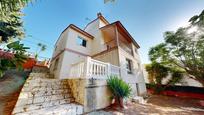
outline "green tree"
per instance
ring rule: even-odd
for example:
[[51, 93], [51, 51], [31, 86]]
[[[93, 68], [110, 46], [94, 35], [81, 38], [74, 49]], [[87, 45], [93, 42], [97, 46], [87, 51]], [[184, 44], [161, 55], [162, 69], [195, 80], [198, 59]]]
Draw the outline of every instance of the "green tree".
[[196, 15], [192, 17], [189, 21], [190, 23], [191, 21], [191, 24], [195, 26], [196, 25], [200, 27], [204, 27], [204, 10], [198, 15]]
[[[183, 28], [179, 28], [176, 32], [170, 31], [165, 32], [164, 37], [165, 40], [164, 43], [159, 44], [156, 46], [150, 49], [149, 54], [150, 60], [153, 62], [164, 64], [169, 67], [174, 68], [178, 68], [181, 70], [183, 70], [189, 74], [195, 76], [190, 78], [192, 78], [198, 81], [204, 86], [204, 30], [201, 28], [204, 26], [204, 22], [203, 17], [204, 17], [204, 13], [202, 12], [198, 17], [196, 16], [195, 18], [195, 16], [190, 19], [190, 22], [193, 24], [189, 27]], [[195, 32], [191, 33], [187, 32], [192, 28], [196, 26], [198, 28]]]
[[1, 0], [0, 3], [0, 43], [4, 42], [8, 42], [6, 41], [14, 39], [16, 38], [20, 38], [19, 39], [24, 37], [23, 20], [22, 22], [21, 18], [23, 15], [22, 11], [21, 13], [22, 8], [23, 8], [32, 0]]

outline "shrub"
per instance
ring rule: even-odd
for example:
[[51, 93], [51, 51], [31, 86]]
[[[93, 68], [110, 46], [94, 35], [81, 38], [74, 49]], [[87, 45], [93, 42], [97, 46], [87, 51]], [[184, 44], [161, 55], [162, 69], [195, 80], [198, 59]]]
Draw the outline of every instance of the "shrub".
[[126, 98], [130, 96], [132, 90], [129, 84], [125, 83], [123, 80], [116, 76], [110, 76], [107, 80], [108, 87], [109, 87], [112, 92], [114, 97], [118, 99], [121, 98]]

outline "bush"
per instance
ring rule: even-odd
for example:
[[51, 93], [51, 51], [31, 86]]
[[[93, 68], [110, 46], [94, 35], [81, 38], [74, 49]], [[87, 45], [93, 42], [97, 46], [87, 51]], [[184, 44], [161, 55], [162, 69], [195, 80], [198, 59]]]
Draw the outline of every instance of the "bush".
[[129, 84], [125, 83], [123, 80], [116, 76], [110, 76], [107, 80], [108, 87], [109, 87], [112, 92], [114, 97], [118, 99], [121, 98], [126, 98], [130, 96], [132, 90]]

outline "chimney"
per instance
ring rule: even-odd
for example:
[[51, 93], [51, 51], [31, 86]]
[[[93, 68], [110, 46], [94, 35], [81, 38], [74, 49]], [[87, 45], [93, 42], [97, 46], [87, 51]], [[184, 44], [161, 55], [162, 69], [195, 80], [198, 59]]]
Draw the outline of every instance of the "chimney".
[[97, 13], [97, 17], [101, 17], [103, 15], [100, 13], [101, 12]]

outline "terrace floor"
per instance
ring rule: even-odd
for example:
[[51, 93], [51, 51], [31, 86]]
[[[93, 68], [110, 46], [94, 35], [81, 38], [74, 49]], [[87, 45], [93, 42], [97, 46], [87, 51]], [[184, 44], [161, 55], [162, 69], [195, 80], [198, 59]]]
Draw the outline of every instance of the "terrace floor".
[[203, 115], [204, 113], [204, 106], [201, 106], [200, 104], [203, 100], [191, 99], [175, 97], [164, 96], [156, 95], [152, 95], [147, 101], [147, 103], [145, 104], [130, 103], [126, 106], [128, 107], [127, 109], [113, 108], [106, 108], [106, 109], [90, 113], [88, 114], [91, 115], [171, 115]]

